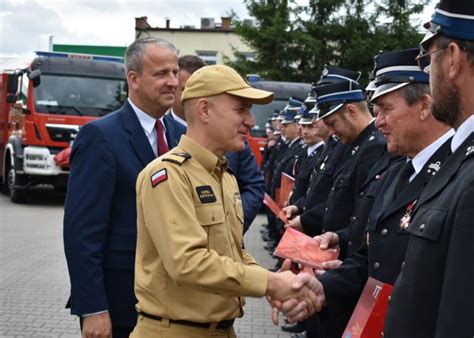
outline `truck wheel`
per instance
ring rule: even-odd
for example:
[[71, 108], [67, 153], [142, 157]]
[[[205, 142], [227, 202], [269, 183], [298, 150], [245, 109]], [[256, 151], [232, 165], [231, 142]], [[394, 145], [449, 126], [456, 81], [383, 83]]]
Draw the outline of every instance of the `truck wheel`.
[[24, 185], [24, 179], [21, 175], [17, 175], [14, 166], [9, 167], [7, 180], [8, 188], [11, 200], [14, 203], [25, 203], [26, 201], [26, 193], [27, 193], [26, 189], [20, 189], [16, 186], [20, 185]]

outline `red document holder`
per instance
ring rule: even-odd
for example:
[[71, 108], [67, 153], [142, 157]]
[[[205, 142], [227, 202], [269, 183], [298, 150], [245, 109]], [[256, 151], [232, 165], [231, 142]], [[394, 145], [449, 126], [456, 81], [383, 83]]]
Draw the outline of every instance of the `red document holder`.
[[265, 193], [263, 202], [284, 224], [288, 224], [288, 220], [282, 210], [272, 198], [266, 193]]
[[381, 337], [384, 326], [385, 315], [387, 310], [389, 297], [392, 291], [393, 286], [379, 281], [373, 278], [369, 277], [349, 322], [341, 338], [366, 338]]
[[293, 189], [295, 179], [285, 173], [282, 173], [281, 180], [279, 195], [279, 199], [276, 201], [279, 206], [283, 207], [288, 200]]
[[292, 261], [314, 269], [321, 269], [321, 264], [324, 262], [337, 259], [339, 254], [339, 248], [332, 248], [325, 250], [320, 249], [320, 243], [313, 238], [301, 232], [290, 227], [288, 227], [282, 237], [274, 253], [275, 256], [285, 259], [289, 259]]

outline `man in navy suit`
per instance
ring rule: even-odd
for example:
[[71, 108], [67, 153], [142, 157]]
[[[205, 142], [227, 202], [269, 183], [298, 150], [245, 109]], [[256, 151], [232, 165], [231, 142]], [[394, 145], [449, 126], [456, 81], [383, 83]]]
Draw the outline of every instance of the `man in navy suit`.
[[163, 116], [175, 100], [175, 93], [178, 83], [178, 60], [176, 48], [165, 40], [154, 38], [146, 38], [134, 41], [126, 50], [125, 63], [130, 96], [121, 109], [105, 117], [86, 124], [78, 134], [71, 152], [71, 170], [65, 206], [64, 227], [64, 243], [71, 284], [70, 308], [72, 314], [80, 316], [83, 337], [128, 337], [136, 322], [134, 287], [134, 264], [136, 244], [136, 201], [135, 184], [138, 173], [152, 160], [176, 145], [181, 134], [174, 120]]

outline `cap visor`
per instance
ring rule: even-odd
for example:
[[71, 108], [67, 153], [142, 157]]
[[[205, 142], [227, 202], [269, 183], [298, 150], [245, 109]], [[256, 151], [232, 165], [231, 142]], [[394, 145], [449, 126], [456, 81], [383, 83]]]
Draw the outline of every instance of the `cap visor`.
[[246, 99], [255, 104], [267, 104], [273, 101], [274, 94], [271, 92], [253, 88], [249, 86], [248, 88], [244, 88], [226, 91], [226, 93]]
[[325, 113], [323, 113], [320, 109], [319, 111], [317, 121], [318, 121], [327, 117], [331, 115], [344, 106], [344, 103], [340, 103], [340, 104], [334, 106], [330, 106], [329, 111]]
[[368, 91], [374, 91], [376, 90], [375, 81], [373, 80], [371, 81], [370, 81], [365, 90]]
[[407, 82], [405, 83], [388, 83], [377, 87], [370, 101], [371, 103], [375, 103], [375, 100], [380, 97], [384, 95], [397, 90], [411, 83]]
[[427, 51], [432, 41], [432, 39], [438, 35], [439, 35], [439, 31], [434, 33], [432, 31], [428, 31], [425, 35], [421, 42], [419, 44], [422, 49], [422, 50]]

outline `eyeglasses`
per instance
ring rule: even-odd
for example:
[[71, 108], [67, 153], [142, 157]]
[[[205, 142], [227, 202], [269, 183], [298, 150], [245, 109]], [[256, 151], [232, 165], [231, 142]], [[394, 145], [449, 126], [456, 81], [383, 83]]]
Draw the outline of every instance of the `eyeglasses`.
[[429, 73], [429, 68], [431, 61], [431, 55], [432, 55], [447, 48], [449, 46], [446, 46], [441, 48], [434, 50], [430, 52], [423, 53], [423, 50], [420, 50], [420, 54], [414, 59], [417, 61], [419, 68], [423, 71], [427, 73]]

